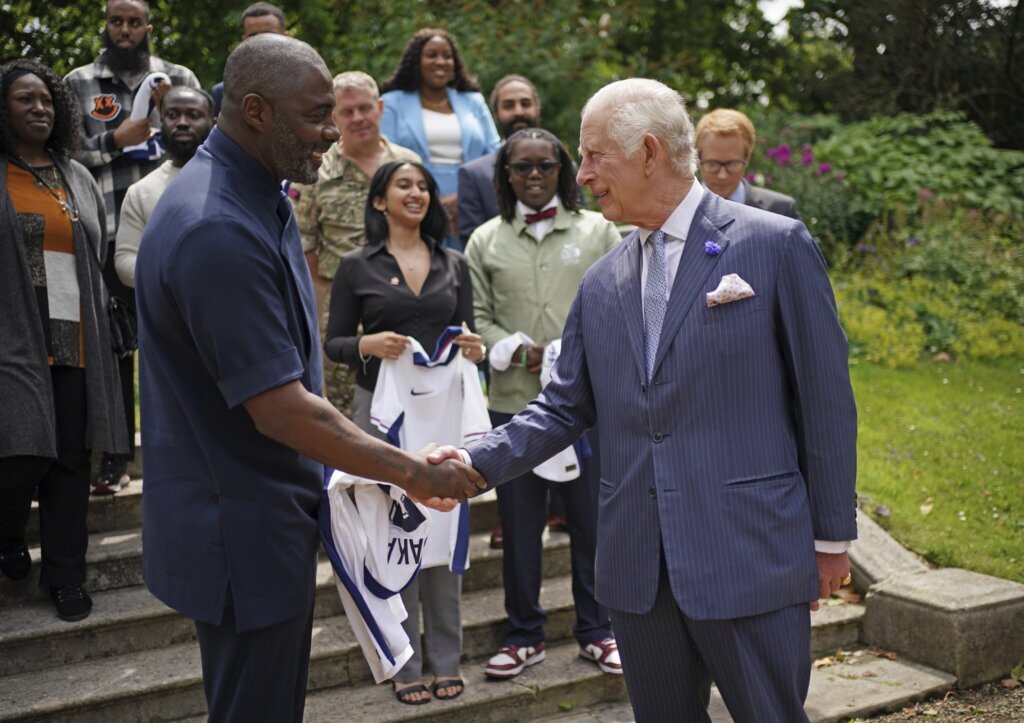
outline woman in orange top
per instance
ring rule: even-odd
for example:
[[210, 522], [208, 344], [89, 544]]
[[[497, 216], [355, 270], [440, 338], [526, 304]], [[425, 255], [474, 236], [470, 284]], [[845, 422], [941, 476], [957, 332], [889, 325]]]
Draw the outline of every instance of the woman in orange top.
[[42, 559], [40, 585], [48, 587], [60, 618], [71, 621], [83, 619], [91, 612], [92, 602], [85, 590], [86, 519], [89, 491], [89, 464], [91, 449], [122, 453], [126, 430], [116, 375], [100, 270], [106, 246], [101, 220], [103, 203], [95, 181], [84, 167], [68, 158], [77, 137], [77, 112], [73, 97], [48, 66], [20, 59], [0, 66], [0, 281], [0, 398], [5, 402], [0, 411], [0, 572], [15, 581], [27, 578], [32, 566], [24, 535], [34, 490], [38, 487]]

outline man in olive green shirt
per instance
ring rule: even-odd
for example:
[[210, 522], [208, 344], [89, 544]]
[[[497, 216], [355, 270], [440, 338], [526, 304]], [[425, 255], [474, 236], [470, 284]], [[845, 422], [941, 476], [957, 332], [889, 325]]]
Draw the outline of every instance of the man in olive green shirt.
[[[313, 185], [292, 184], [291, 189], [296, 218], [315, 288], [322, 336], [326, 328], [331, 284], [341, 256], [364, 244], [364, 211], [371, 178], [381, 165], [393, 160], [421, 160], [415, 152], [390, 142], [380, 134], [379, 127], [383, 107], [378, 88], [372, 77], [360, 71], [340, 73], [333, 79], [337, 103], [333, 115], [342, 137], [324, 156], [317, 183]], [[349, 411], [353, 387], [352, 374], [347, 368], [324, 357], [324, 388], [327, 399], [344, 413]]]
[[599, 214], [585, 210], [568, 212], [555, 197], [551, 205], [559, 210], [542, 239], [535, 238], [520, 212], [509, 224], [499, 216], [484, 223], [475, 231], [466, 252], [474, 284], [474, 305], [477, 330], [493, 355], [496, 345], [508, 344], [518, 331], [531, 338], [536, 348], [537, 370], [532, 373], [515, 355], [519, 342], [513, 349], [512, 366], [500, 373], [492, 372], [489, 392], [489, 409], [508, 414], [518, 413], [540, 392], [539, 361], [544, 345], [560, 337], [568, 311], [576, 295], [583, 273], [599, 258], [621, 240], [620, 232]]
[[[495, 162], [495, 186], [499, 215], [476, 228], [465, 249], [473, 285], [476, 329], [490, 349], [491, 380], [489, 390], [490, 419], [495, 428], [506, 423], [541, 391], [540, 373], [551, 342], [560, 339], [568, 313], [585, 272], [621, 240], [617, 228], [600, 214], [581, 208], [572, 157], [554, 135], [541, 129], [527, 128], [514, 133], [499, 150]], [[542, 576], [542, 533], [545, 523], [550, 479], [557, 479], [571, 541], [572, 585], [576, 618], [573, 629], [582, 657], [595, 662], [604, 673], [621, 674], [621, 666], [607, 610], [597, 602], [594, 593], [597, 505], [600, 471], [599, 454], [560, 460], [559, 469], [529, 472], [496, 489], [503, 534], [503, 583], [508, 621], [504, 643], [484, 668], [486, 676], [506, 680], [544, 659], [544, 625], [547, 618], [539, 599]]]

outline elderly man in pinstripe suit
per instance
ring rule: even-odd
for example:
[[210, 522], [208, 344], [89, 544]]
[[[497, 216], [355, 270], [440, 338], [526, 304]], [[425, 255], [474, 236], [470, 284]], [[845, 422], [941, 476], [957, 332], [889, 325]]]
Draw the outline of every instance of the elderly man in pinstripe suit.
[[807, 721], [803, 708], [810, 677], [810, 608], [839, 587], [850, 572], [846, 547], [855, 536], [856, 411], [847, 368], [847, 349], [821, 254], [801, 222], [720, 199], [696, 182], [693, 131], [681, 96], [655, 80], [630, 79], [601, 88], [582, 110], [580, 182], [593, 190], [607, 219], [635, 224], [639, 229], [587, 271], [569, 314], [553, 382], [513, 420], [462, 451], [443, 447], [434, 459], [461, 454], [493, 485], [513, 478], [564, 447], [599, 420], [602, 463], [596, 568], [597, 598], [609, 608], [637, 721], [706, 721], [711, 681], [716, 683], [735, 722]]

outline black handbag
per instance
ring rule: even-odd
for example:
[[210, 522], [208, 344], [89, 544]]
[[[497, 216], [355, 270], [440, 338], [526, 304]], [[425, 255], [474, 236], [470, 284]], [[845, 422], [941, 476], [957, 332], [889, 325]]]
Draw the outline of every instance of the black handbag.
[[110, 296], [107, 308], [112, 348], [117, 358], [126, 358], [135, 352], [138, 348], [137, 323], [136, 314], [134, 308], [119, 298]]
[[[111, 295], [103, 275], [103, 269], [100, 263], [97, 250], [93, 248], [83, 233], [83, 241], [89, 250], [89, 256], [96, 266], [100, 280], [108, 297], [107, 308], [107, 313], [112, 350], [117, 358], [126, 358], [132, 355], [138, 348], [137, 322], [135, 309], [125, 301]], [[65, 185], [70, 198], [70, 186], [65, 180]]]

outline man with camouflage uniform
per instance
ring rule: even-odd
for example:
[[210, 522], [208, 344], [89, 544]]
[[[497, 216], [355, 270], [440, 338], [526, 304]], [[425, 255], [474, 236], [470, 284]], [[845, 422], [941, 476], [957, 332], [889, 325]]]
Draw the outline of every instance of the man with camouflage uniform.
[[[333, 80], [337, 103], [333, 115], [342, 137], [324, 156], [317, 183], [311, 186], [292, 184], [290, 191], [307, 261], [314, 281], [322, 335], [326, 329], [331, 284], [341, 256], [364, 244], [364, 211], [371, 178], [381, 165], [392, 160], [422, 160], [415, 152], [390, 142], [380, 134], [379, 126], [383, 108], [378, 88], [372, 77], [360, 71], [339, 73]], [[353, 376], [347, 368], [324, 357], [324, 388], [327, 399], [344, 413], [349, 414], [353, 388]]]

